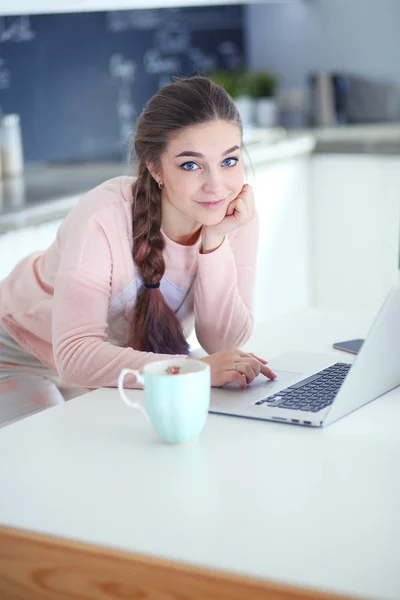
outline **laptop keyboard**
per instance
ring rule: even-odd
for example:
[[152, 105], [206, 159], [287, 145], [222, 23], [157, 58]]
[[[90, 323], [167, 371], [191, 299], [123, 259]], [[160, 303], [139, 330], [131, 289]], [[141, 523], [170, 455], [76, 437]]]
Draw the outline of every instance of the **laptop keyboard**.
[[298, 410], [310, 412], [317, 412], [327, 407], [332, 403], [340, 388], [351, 366], [350, 364], [344, 363], [335, 363], [335, 364], [270, 396], [255, 403], [257, 405], [262, 405], [266, 404], [270, 407], [277, 407], [285, 409]]

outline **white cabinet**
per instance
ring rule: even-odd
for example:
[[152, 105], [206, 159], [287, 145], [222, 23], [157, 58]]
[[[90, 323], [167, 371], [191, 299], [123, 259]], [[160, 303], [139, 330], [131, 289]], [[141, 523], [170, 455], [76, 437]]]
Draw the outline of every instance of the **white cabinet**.
[[58, 228], [63, 220], [56, 220], [36, 226], [22, 228], [0, 235], [0, 281], [9, 273], [18, 261], [28, 254], [35, 251], [46, 249], [55, 239]]
[[318, 306], [326, 307], [378, 309], [389, 288], [398, 281], [399, 260], [400, 192], [400, 157], [369, 155], [329, 155], [315, 155], [312, 159], [313, 237], [313, 252], [315, 265], [316, 301]]
[[291, 310], [310, 305], [313, 301], [313, 276], [311, 264], [310, 199], [310, 155], [304, 155], [273, 162], [256, 168], [253, 177], [249, 177], [249, 181], [254, 187], [257, 210], [260, 218], [260, 233], [256, 280], [255, 303], [255, 322], [261, 322]]
[[[205, 6], [205, 0], [99, 0], [62, 0], [58, 2], [54, 2], [54, 0], [39, 0], [35, 1], [31, 0], [2, 0], [0, 7], [0, 15], [13, 15], [78, 12], [97, 11], [112, 11], [126, 9], [146, 9], [155, 8], [178, 7]], [[270, 1], [276, 2], [278, 0], [213, 0], [212, 4], [216, 5], [247, 4], [264, 3]]]

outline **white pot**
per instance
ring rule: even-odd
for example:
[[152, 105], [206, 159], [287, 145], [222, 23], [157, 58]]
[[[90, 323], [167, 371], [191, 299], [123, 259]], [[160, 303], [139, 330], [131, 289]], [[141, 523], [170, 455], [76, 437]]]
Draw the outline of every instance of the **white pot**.
[[278, 111], [277, 102], [275, 98], [258, 98], [256, 105], [256, 117], [257, 125], [264, 128], [274, 127], [277, 125], [278, 115]]
[[254, 112], [255, 114], [255, 103], [253, 98], [249, 96], [243, 96], [235, 99], [235, 103], [241, 118], [243, 127], [249, 126], [254, 124], [255, 117]]

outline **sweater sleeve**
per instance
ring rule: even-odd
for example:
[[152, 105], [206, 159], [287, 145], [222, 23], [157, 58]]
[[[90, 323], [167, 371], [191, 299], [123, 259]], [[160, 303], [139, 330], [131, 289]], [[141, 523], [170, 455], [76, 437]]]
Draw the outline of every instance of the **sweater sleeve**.
[[[111, 287], [112, 265], [111, 256], [107, 238], [99, 226], [93, 225], [91, 229], [79, 261], [67, 259], [59, 270], [55, 282], [52, 321], [52, 335], [54, 360], [58, 373], [65, 383], [91, 388], [104, 387], [116, 387], [119, 374], [123, 368], [140, 369], [147, 363], [172, 357], [160, 354], [136, 351], [131, 348], [117, 347], [106, 341], [107, 316]], [[127, 376], [125, 380], [126, 387], [139, 387], [134, 376]], [[177, 354], [175, 358], [188, 358]]]
[[227, 236], [221, 246], [216, 250], [208, 254], [200, 254], [198, 260], [198, 268], [195, 286], [195, 293], [194, 304], [197, 338], [204, 349], [211, 354], [230, 347], [240, 347], [248, 340], [252, 332], [253, 326], [252, 306], [254, 293], [255, 271], [258, 241], [258, 218], [256, 217], [248, 224], [234, 231], [231, 236]]

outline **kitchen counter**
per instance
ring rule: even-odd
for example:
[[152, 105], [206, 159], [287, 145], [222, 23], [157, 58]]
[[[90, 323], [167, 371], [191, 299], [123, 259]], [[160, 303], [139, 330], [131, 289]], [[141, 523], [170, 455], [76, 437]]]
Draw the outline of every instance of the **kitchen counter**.
[[28, 225], [32, 225], [63, 217], [73, 207], [84, 192], [89, 190], [107, 179], [132, 172], [131, 166], [115, 163], [78, 163], [66, 165], [52, 165], [28, 166], [25, 170], [23, 177], [7, 178], [0, 180], [0, 233]]
[[[0, 179], [0, 234], [24, 227], [35, 225], [64, 217], [84, 193], [106, 180], [117, 176], [134, 174], [134, 164], [111, 162], [107, 163], [76, 163], [72, 164], [28, 166], [25, 170], [24, 177]], [[299, 155], [311, 153], [315, 145], [314, 137], [306, 132], [288, 134], [282, 127], [269, 130], [248, 129], [243, 133], [247, 152], [243, 153], [245, 165], [254, 167], [258, 165]]]
[[[0, 234], [20, 228], [53, 220], [63, 218], [85, 192], [106, 180], [121, 175], [129, 175], [134, 173], [134, 165], [127, 162], [89, 163], [76, 163], [57, 165], [33, 165], [27, 167], [23, 177], [0, 180]], [[288, 131], [282, 128], [265, 129], [249, 128], [244, 131], [245, 152], [244, 161], [246, 165], [252, 167], [311, 153], [400, 155], [400, 123], [395, 123], [383, 124], [358, 125]]]
[[330, 141], [320, 141], [316, 143], [315, 152], [319, 154], [327, 153], [332, 154], [360, 154], [391, 155], [400, 155], [400, 141], [397, 142], [393, 141], [376, 141], [368, 143], [360, 140], [341, 142], [329, 140]]
[[344, 126], [306, 130], [310, 134], [314, 136], [316, 141], [315, 148], [315, 153], [365, 154], [388, 155], [400, 155], [400, 124], [396, 123], [389, 123], [385, 124], [375, 124]]

